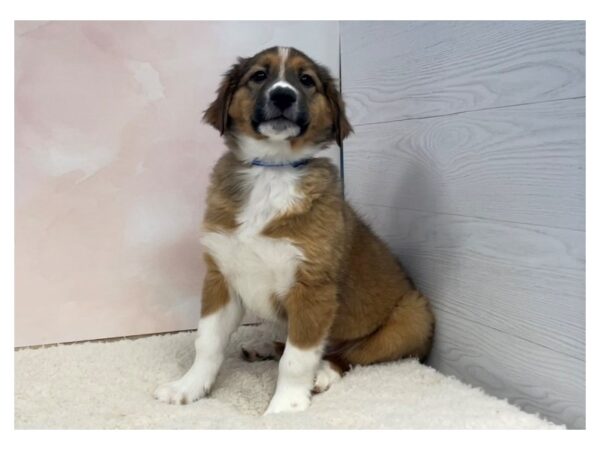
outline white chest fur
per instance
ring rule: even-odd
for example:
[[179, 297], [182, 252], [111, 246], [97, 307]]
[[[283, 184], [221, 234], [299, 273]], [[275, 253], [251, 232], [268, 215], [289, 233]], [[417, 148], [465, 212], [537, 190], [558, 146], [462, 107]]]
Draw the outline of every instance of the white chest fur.
[[205, 235], [202, 241], [208, 251], [214, 259], [233, 290], [239, 295], [245, 307], [264, 319], [276, 320], [277, 316], [272, 301], [273, 294], [281, 296], [288, 292], [295, 281], [297, 266], [303, 256], [301, 251], [287, 240], [266, 237], [261, 234], [267, 224], [294, 205], [302, 197], [297, 188], [303, 169], [284, 168], [252, 167], [243, 173], [250, 192], [247, 203], [237, 216], [238, 228], [232, 233], [218, 233], [212, 232]]

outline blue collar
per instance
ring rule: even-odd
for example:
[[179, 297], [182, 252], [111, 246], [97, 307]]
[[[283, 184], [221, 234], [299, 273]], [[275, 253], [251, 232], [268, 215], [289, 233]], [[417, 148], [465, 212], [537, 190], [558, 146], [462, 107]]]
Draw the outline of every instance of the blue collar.
[[311, 158], [307, 158], [295, 161], [282, 163], [273, 163], [267, 162], [256, 158], [251, 161], [251, 165], [255, 166], [268, 167], [289, 167], [296, 168], [301, 167], [305, 165], [309, 162]]

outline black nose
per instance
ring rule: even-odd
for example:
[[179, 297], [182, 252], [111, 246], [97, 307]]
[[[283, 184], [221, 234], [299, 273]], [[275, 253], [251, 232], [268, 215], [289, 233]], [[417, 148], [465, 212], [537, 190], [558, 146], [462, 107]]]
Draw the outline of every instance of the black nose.
[[294, 91], [288, 88], [277, 87], [271, 91], [270, 96], [270, 100], [279, 110], [283, 111], [292, 105], [296, 101], [297, 97]]

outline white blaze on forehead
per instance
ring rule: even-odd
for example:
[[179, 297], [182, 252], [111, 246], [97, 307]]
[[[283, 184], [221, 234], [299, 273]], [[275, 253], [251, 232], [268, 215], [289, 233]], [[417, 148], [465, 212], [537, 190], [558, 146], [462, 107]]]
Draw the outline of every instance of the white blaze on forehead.
[[285, 64], [287, 59], [289, 55], [289, 47], [278, 47], [278, 51], [280, 59], [280, 61], [279, 80], [283, 80], [284, 78], [285, 68]]
[[298, 93], [297, 89], [285, 80], [285, 65], [289, 55], [290, 47], [278, 47], [278, 53], [280, 58], [280, 62], [278, 80], [268, 89], [268, 93], [274, 89], [278, 87], [287, 88], [292, 90], [296, 93]]

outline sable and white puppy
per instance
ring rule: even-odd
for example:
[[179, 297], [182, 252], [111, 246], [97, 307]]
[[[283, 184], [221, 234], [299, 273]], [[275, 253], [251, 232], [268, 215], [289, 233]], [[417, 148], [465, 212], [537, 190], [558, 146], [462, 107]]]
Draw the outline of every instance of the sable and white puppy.
[[430, 350], [434, 320], [426, 298], [417, 291], [387, 247], [355, 213], [343, 198], [337, 168], [327, 159], [314, 156], [333, 142], [340, 143], [352, 130], [345, 115], [343, 101], [328, 70], [294, 48], [273, 47], [248, 58], [240, 58], [226, 74], [217, 92], [217, 98], [206, 111], [204, 119], [223, 134], [229, 151], [220, 158], [212, 173], [203, 227], [206, 264], [208, 268], [203, 288], [201, 314], [195, 346], [196, 354], [193, 366], [181, 379], [158, 388], [154, 395], [163, 402], [183, 404], [197, 400], [208, 393], [220, 368], [229, 338], [240, 322], [244, 308], [265, 319], [286, 322], [288, 335], [280, 361], [277, 387], [266, 413], [303, 410], [309, 407], [311, 392], [323, 391], [351, 365], [365, 365], [409, 356], [423, 358]]

